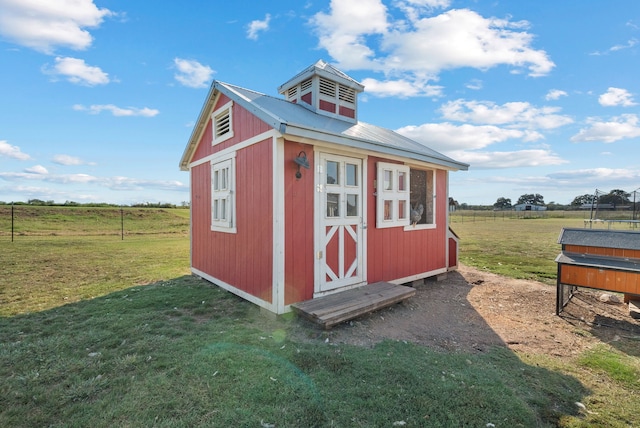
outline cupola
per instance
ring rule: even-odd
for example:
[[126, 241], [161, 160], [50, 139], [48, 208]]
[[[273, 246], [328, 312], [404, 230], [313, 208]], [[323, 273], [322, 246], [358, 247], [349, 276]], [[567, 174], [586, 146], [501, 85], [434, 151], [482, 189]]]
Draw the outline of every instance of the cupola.
[[364, 90], [364, 86], [336, 68], [322, 60], [320, 60], [301, 72], [278, 88], [278, 92], [283, 95], [288, 101], [299, 104], [319, 114], [355, 123], [357, 122], [357, 95]]

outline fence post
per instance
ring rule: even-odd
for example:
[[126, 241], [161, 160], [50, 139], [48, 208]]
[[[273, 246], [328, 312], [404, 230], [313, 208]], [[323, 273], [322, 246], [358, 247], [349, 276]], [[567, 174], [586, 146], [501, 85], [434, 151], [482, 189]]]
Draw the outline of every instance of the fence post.
[[14, 204], [12, 201], [11, 206], [11, 242], [14, 242]]
[[124, 240], [124, 220], [123, 213], [123, 209], [122, 205], [120, 209], [121, 217], [121, 240]]

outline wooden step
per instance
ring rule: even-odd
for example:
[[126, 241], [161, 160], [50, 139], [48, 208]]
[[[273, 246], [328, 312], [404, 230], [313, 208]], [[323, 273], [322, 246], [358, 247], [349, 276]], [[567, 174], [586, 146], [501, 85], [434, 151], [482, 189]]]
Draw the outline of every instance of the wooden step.
[[640, 319], [640, 300], [630, 300], [628, 303], [630, 316], [635, 319]]
[[409, 298], [416, 294], [416, 290], [410, 287], [383, 282], [378, 282], [357, 288], [335, 293], [303, 302], [296, 303], [290, 306], [296, 313], [316, 323], [320, 324], [323, 328], [328, 329], [337, 324], [394, 304]]

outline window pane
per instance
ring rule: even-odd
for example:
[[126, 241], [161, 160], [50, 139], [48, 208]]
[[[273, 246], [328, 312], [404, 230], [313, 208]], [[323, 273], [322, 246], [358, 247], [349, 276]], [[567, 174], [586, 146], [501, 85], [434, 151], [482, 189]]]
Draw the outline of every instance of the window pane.
[[326, 216], [329, 217], [340, 217], [339, 206], [339, 194], [333, 193], [327, 193], [327, 197]]
[[213, 174], [214, 174], [213, 179], [213, 190], [215, 190], [215, 191], [219, 190], [219, 171], [217, 170], [215, 170]]
[[434, 171], [426, 171], [427, 179], [426, 199], [425, 212], [425, 223], [429, 224], [433, 224], [434, 222]]
[[348, 164], [347, 162], [346, 167], [346, 185], [349, 186], [357, 186], [358, 184], [357, 174], [358, 170], [358, 166], [354, 164]]
[[[431, 170], [418, 170], [410, 169], [411, 206], [416, 212], [416, 219], [418, 215], [417, 211], [420, 211], [420, 207], [422, 204], [422, 212], [418, 221], [417, 224], [434, 224], [434, 172]], [[412, 223], [414, 222], [413, 215], [412, 213], [411, 218]]]
[[385, 170], [384, 173], [384, 190], [393, 190], [393, 171], [389, 170]]
[[219, 211], [218, 200], [214, 200], [213, 203], [213, 211], [212, 215], [214, 220], [218, 220], [219, 218], [218, 209]]
[[339, 163], [332, 161], [327, 161], [326, 168], [327, 172], [326, 173], [326, 184], [340, 184], [339, 169]]
[[407, 190], [406, 181], [406, 173], [402, 171], [401, 171], [399, 172], [398, 173], [398, 190], [401, 191], [405, 191]]
[[384, 215], [383, 219], [386, 220], [392, 220], [393, 218], [393, 201], [389, 200], [385, 200], [384, 203]]
[[220, 218], [221, 220], [225, 220], [227, 219], [226, 206], [226, 201], [225, 199], [221, 199], [220, 202]]
[[347, 194], [347, 202], [346, 215], [349, 216], [358, 216], [358, 195], [354, 194]]
[[229, 169], [227, 168], [225, 168], [220, 171], [221, 179], [220, 189], [225, 190], [228, 188], [228, 175]]
[[405, 219], [407, 218], [406, 205], [406, 201], [404, 200], [399, 200], [398, 211], [398, 218], [401, 219]]

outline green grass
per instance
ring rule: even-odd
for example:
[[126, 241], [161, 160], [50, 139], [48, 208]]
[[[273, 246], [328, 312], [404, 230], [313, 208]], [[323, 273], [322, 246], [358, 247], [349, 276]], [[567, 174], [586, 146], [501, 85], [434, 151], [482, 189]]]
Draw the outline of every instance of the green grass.
[[451, 225], [453, 229], [461, 238], [461, 244], [460, 261], [464, 264], [495, 273], [515, 278], [536, 280], [554, 285], [557, 272], [557, 267], [554, 261], [561, 249], [557, 241], [563, 227], [584, 227], [582, 218], [569, 217], [561, 218], [498, 218], [489, 218], [484, 221], [454, 221]]
[[578, 413], [573, 403], [581, 399], [586, 391], [574, 378], [522, 363], [513, 353], [499, 347], [484, 355], [442, 354], [409, 343], [385, 342], [372, 349], [328, 344], [321, 338], [303, 343], [291, 340], [287, 333], [293, 322], [286, 319], [269, 320], [254, 306], [190, 276], [127, 289], [96, 298], [40, 312], [1, 319], [2, 343], [0, 350], [0, 426], [258, 426], [262, 422], [286, 427], [315, 426], [393, 426], [394, 422], [405, 421], [408, 426], [485, 426], [488, 422], [501, 426], [553, 426], [560, 417]]
[[[13, 243], [5, 232], [0, 239], [0, 426], [153, 426], [166, 427], [209, 426], [346, 427], [409, 426], [447, 427], [454, 426], [538, 427], [639, 426], [638, 377], [640, 370], [638, 354], [626, 353], [604, 344], [576, 358], [561, 359], [545, 355], [522, 355], [499, 347], [477, 354], [437, 352], [411, 343], [386, 341], [371, 349], [330, 343], [330, 336], [288, 317], [267, 317], [259, 308], [188, 274], [188, 210], [156, 210], [130, 219], [132, 232], [123, 239], [111, 232], [114, 223], [97, 219], [108, 214], [48, 213], [52, 221], [34, 220]], [[530, 219], [488, 222], [453, 226], [462, 239], [462, 256], [479, 261], [482, 244], [492, 255], [480, 261], [488, 269], [498, 257], [508, 266], [506, 247], [541, 261], [547, 252], [557, 253], [555, 241], [565, 219]], [[503, 273], [537, 277], [529, 262]], [[527, 243], [511, 244], [505, 237], [516, 234]], [[68, 228], [52, 234], [65, 217]], [[575, 403], [584, 403], [587, 410], [581, 410]]]

